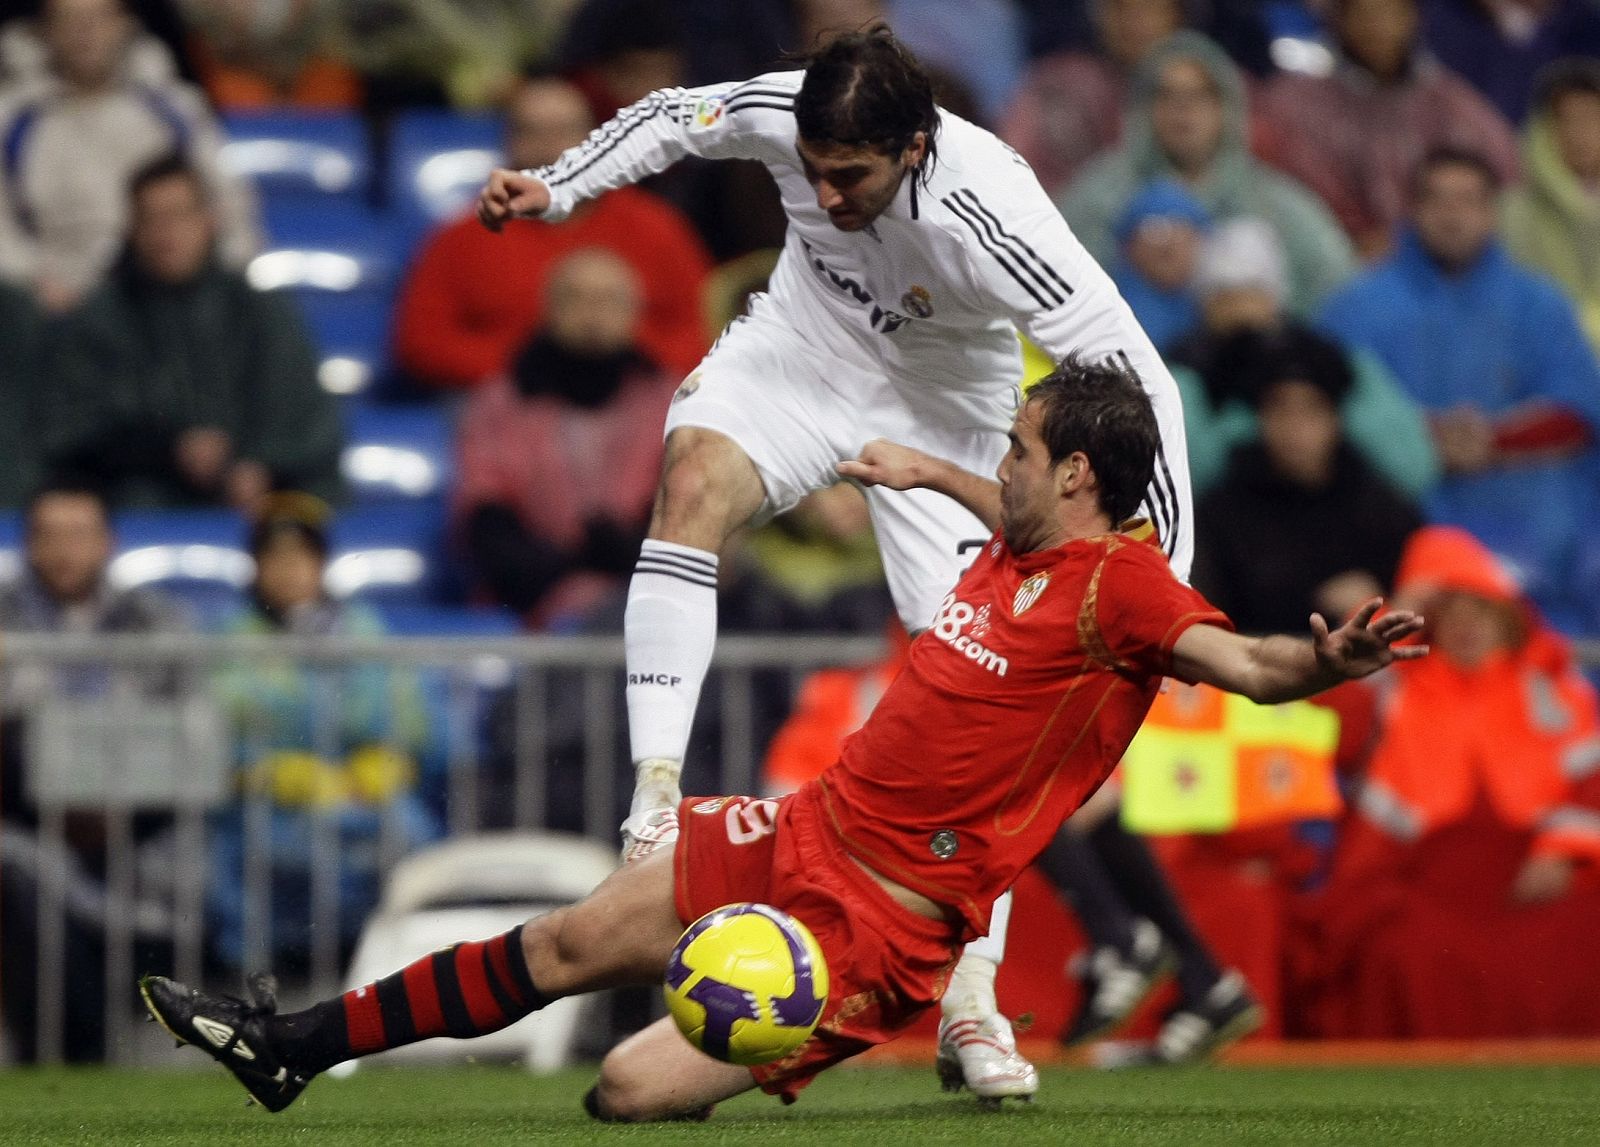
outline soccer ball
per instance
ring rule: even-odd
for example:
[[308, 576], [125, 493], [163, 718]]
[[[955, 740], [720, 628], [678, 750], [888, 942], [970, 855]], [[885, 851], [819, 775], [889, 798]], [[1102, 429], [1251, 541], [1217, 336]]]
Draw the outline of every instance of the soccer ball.
[[664, 983], [666, 1003], [679, 1029], [693, 1045], [714, 1058], [740, 1065], [758, 1065], [779, 1059], [803, 1045], [819, 1021], [829, 988], [827, 966], [816, 940], [804, 925], [783, 911], [762, 903], [736, 903], [719, 908], [697, 920], [684, 932], [671, 954]]

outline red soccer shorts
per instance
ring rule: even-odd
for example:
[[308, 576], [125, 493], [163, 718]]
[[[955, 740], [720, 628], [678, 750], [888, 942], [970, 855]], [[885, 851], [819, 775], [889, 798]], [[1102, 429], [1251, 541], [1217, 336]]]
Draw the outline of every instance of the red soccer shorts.
[[685, 926], [714, 909], [733, 902], [762, 902], [788, 911], [812, 931], [828, 964], [830, 990], [819, 1025], [810, 1039], [788, 1057], [750, 1070], [763, 1090], [790, 1102], [821, 1070], [894, 1038], [940, 998], [960, 949], [959, 924], [925, 918], [902, 907], [847, 855], [823, 823], [812, 784], [780, 800], [741, 797], [687, 798], [680, 805], [680, 835], [675, 847], [675, 907]]

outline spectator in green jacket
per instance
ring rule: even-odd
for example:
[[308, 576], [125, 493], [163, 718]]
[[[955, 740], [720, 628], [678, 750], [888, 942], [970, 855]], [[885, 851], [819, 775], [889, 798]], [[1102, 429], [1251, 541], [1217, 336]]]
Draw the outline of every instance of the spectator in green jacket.
[[315, 349], [289, 295], [254, 290], [241, 274], [224, 268], [215, 257], [216, 220], [204, 182], [187, 161], [171, 155], [146, 166], [130, 182], [131, 224], [126, 250], [107, 281], [63, 320], [51, 341], [47, 444], [55, 464], [102, 481], [114, 503], [123, 506], [228, 505], [252, 513], [273, 488], [304, 489], [328, 498], [337, 492], [342, 426], [335, 400], [317, 383]]
[[1525, 184], [1507, 191], [1502, 200], [1504, 240], [1513, 257], [1524, 265], [1545, 272], [1560, 283], [1578, 311], [1588, 341], [1600, 354], [1600, 59], [1574, 58], [1554, 63], [1542, 74], [1537, 90], [1535, 112], [1524, 135]]
[[1134, 195], [1153, 180], [1174, 179], [1196, 195], [1216, 224], [1244, 214], [1263, 218], [1277, 231], [1288, 258], [1291, 311], [1304, 316], [1355, 270], [1355, 257], [1349, 241], [1327, 208], [1306, 188], [1253, 159], [1248, 150], [1249, 125], [1245, 85], [1239, 70], [1219, 47], [1200, 34], [1185, 30], [1170, 37], [1145, 57], [1134, 76], [1122, 145], [1091, 162], [1055, 202], [1076, 235], [1104, 267], [1116, 261], [1115, 224]]

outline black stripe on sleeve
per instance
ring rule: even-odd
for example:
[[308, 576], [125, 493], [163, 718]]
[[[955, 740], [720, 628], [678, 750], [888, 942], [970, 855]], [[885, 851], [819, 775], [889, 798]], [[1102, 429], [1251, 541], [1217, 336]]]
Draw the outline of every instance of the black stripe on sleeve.
[[1048, 310], [1053, 306], [1039, 291], [1029, 279], [1023, 277], [1007, 256], [990, 243], [980, 222], [961, 204], [952, 195], [940, 201], [973, 232], [979, 243], [1001, 266], [1035, 301], [1041, 309]]
[[984, 224], [996, 244], [1003, 246], [1043, 290], [1060, 305], [1072, 291], [1025, 243], [1006, 232], [992, 212], [986, 210], [969, 189], [961, 189], [954, 193]]
[[464, 1038], [479, 1034], [466, 1006], [455, 965], [456, 947], [433, 953], [433, 974], [439, 1000], [441, 1014], [448, 1034], [458, 1038]]
[[653, 95], [642, 105], [634, 105], [621, 110], [618, 115], [592, 132], [575, 148], [563, 153], [554, 163], [548, 165], [547, 170], [553, 178], [561, 178], [576, 164], [591, 155], [598, 149], [609, 145], [619, 133], [625, 130], [644, 112], [652, 111], [660, 103], [658, 95]]
[[725, 107], [725, 112], [730, 114], [735, 112], [753, 109], [766, 109], [789, 113], [793, 113], [794, 108], [792, 103], [786, 103], [751, 99], [743, 100], [736, 104], [730, 104]]
[[[1174, 481], [1164, 455], [1164, 444], [1158, 435], [1156, 457], [1157, 469], [1148, 488], [1146, 501], [1157, 519], [1156, 523], [1164, 548], [1170, 559], [1176, 553], [1180, 505]], [[1119, 348], [1113, 356], [1125, 370], [1143, 383], [1142, 379], [1125, 350]]]
[[[599, 145], [587, 156], [574, 157], [575, 165], [564, 171], [554, 172], [546, 182], [549, 186], [557, 186], [569, 182], [581, 174], [618, 147], [637, 129], [664, 115], [676, 116], [681, 106], [678, 102], [666, 102], [654, 96], [647, 104], [639, 106], [639, 114], [609, 140]], [[652, 102], [655, 106], [644, 111]], [[575, 162], [580, 157], [583, 162]], [[620, 118], [616, 123], [621, 126]]]
[[1020, 248], [1031, 262], [1031, 266], [1051, 280], [1067, 294], [1073, 294], [1073, 289], [1024, 239], [1005, 230], [997, 217], [979, 201], [975, 193], [969, 189], [963, 189], [956, 194], [964, 194], [976, 210], [990, 221], [1003, 239], [1009, 243], [1013, 250]]
[[1164, 449], [1158, 438], [1156, 457], [1160, 471], [1158, 478], [1164, 477], [1167, 489], [1172, 499], [1171, 514], [1172, 512], [1171, 537], [1168, 549], [1169, 557], [1175, 555], [1179, 528], [1179, 516], [1180, 512], [1177, 491], [1164, 453]]

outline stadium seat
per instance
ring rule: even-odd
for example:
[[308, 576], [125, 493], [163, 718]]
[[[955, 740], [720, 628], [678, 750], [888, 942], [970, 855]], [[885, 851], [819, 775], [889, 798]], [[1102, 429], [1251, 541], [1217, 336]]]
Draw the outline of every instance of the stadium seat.
[[213, 622], [240, 605], [255, 570], [247, 549], [247, 525], [236, 513], [226, 510], [131, 511], [116, 516], [117, 553], [108, 570], [109, 581], [119, 588], [156, 587], [186, 602], [202, 624]]
[[515, 636], [523, 631], [519, 618], [508, 610], [495, 607], [479, 607], [423, 604], [389, 604], [376, 607], [388, 632], [396, 636], [439, 637], [488, 637]]
[[331, 197], [364, 198], [370, 189], [372, 173], [371, 148], [365, 124], [356, 113], [274, 110], [231, 113], [223, 118], [228, 141], [223, 146], [220, 159], [227, 170], [254, 183], [266, 205], [293, 198], [324, 202]]
[[330, 525], [331, 554], [325, 577], [328, 590], [336, 598], [359, 598], [376, 605], [423, 604], [441, 600], [450, 580], [443, 554], [444, 516], [441, 504], [432, 499], [359, 505], [339, 514]]
[[0, 583], [9, 582], [20, 576], [23, 568], [22, 548], [24, 529], [21, 512], [0, 512]]
[[[613, 871], [617, 862], [615, 849], [584, 837], [566, 834], [506, 832], [456, 838], [407, 856], [392, 871], [377, 910], [365, 925], [345, 980], [350, 989], [366, 984], [419, 957], [467, 937], [485, 937], [504, 932], [531, 917], [580, 900]], [[385, 1053], [377, 1061], [392, 1063], [520, 1056], [533, 1072], [551, 1072], [567, 1064], [596, 996], [564, 998], [496, 1033], [468, 1041], [437, 1038]], [[335, 1076], [355, 1072], [355, 1060], [334, 1069]]]
[[312, 203], [292, 200], [268, 205], [264, 214], [269, 239], [267, 249], [253, 259], [246, 270], [250, 282], [260, 290], [287, 289], [293, 290], [322, 353], [320, 376], [324, 386], [338, 395], [364, 392], [382, 370], [386, 355], [389, 322], [400, 268], [394, 229], [388, 217], [358, 202]]
[[454, 468], [451, 420], [445, 409], [431, 405], [377, 406], [367, 403], [355, 403], [347, 410], [347, 443], [342, 460], [342, 470], [347, 487], [359, 502], [444, 498], [452, 483]]
[[384, 187], [388, 202], [408, 232], [416, 236], [468, 209], [493, 167], [500, 161], [503, 127], [500, 116], [492, 114], [472, 114], [435, 110], [415, 110], [400, 114], [392, 124], [388, 167]]

